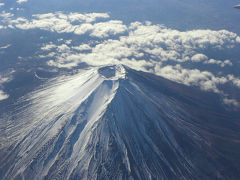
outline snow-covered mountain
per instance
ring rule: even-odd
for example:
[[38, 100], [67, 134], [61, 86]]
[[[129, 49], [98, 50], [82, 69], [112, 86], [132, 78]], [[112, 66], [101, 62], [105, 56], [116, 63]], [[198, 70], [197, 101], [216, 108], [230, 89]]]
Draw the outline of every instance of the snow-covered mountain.
[[119, 65], [112, 65], [99, 68], [93, 68], [76, 73], [49, 80], [43, 87], [20, 100], [18, 107], [13, 114], [9, 115], [5, 125], [1, 125], [0, 168], [0, 179], [124, 179], [201, 179], [240, 179], [240, 143], [239, 123], [237, 118], [222, 108], [221, 103], [215, 95], [182, 85], [151, 74], [138, 71]]

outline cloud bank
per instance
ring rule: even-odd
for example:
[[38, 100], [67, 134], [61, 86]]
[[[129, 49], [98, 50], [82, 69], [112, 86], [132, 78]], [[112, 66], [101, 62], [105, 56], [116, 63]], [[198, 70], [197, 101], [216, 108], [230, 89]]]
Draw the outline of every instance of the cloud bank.
[[[65, 43], [58, 45], [52, 43], [46, 44], [42, 47], [46, 55], [41, 55], [41, 57], [50, 59], [47, 65], [63, 68], [71, 68], [77, 66], [81, 63], [86, 63], [93, 66], [98, 66], [110, 64], [116, 64], [120, 63], [136, 69], [153, 73], [186, 85], [197, 86], [204, 90], [211, 91], [218, 93], [222, 93], [218, 86], [219, 85], [224, 84], [230, 81], [238, 87], [240, 86], [237, 82], [239, 79], [231, 75], [225, 77], [217, 76], [210, 72], [197, 69], [188, 69], [183, 67], [182, 64], [187, 62], [194, 63], [200, 63], [203, 65], [213, 64], [222, 68], [226, 66], [232, 66], [232, 62], [228, 59], [218, 60], [209, 57], [205, 54], [201, 53], [210, 48], [219, 51], [236, 47], [240, 42], [237, 34], [224, 30], [219, 31], [203, 30], [196, 30], [183, 32], [167, 28], [161, 25], [153, 25], [149, 22], [143, 23], [135, 22], [126, 27], [126, 35], [119, 35], [118, 39], [107, 38], [102, 41], [88, 44], [81, 44], [78, 46], [73, 46]], [[173, 62], [176, 65], [162, 65], [169, 62]], [[102, 38], [102, 36], [97, 37]]]
[[107, 37], [111, 35], [115, 35], [126, 32], [127, 27], [121, 22], [123, 21], [116, 20], [104, 21], [106, 22], [93, 23], [100, 19], [108, 19], [109, 15], [106, 13], [93, 13], [83, 14], [75, 13], [65, 14], [61, 12], [56, 13], [40, 14], [33, 15], [31, 20], [21, 17], [14, 19], [9, 19], [10, 13], [1, 14], [2, 16], [7, 24], [7, 25], [13, 27], [11, 28], [16, 28], [24, 30], [35, 29], [40, 29], [53, 32], [62, 33], [74, 33], [78, 35], [82, 35], [87, 33], [91, 36], [101, 38]]
[[[191, 86], [197, 86], [204, 90], [222, 94], [227, 97], [225, 93], [219, 88], [220, 85], [230, 83], [240, 88], [240, 79], [231, 74], [223, 76], [217, 75], [207, 70], [208, 66], [215, 66], [218, 68], [227, 68], [234, 65], [231, 59], [222, 59], [216, 58], [208, 51], [213, 51], [219, 53], [239, 47], [240, 47], [240, 37], [235, 33], [225, 30], [216, 31], [207, 29], [203, 30], [180, 31], [156, 24], [154, 25], [149, 22], [134, 22], [127, 25], [119, 20], [111, 20], [109, 14], [105, 13], [89, 13], [87, 14], [73, 13], [66, 14], [61, 12], [33, 15], [31, 19], [27, 19], [23, 17], [14, 18], [12, 14], [4, 12], [0, 15], [5, 27], [25, 30], [34, 29], [38, 29], [58, 33], [71, 33], [81, 36], [89, 36], [89, 42], [85, 42], [77, 45], [72, 45], [72, 40], [52, 42], [42, 45], [39, 57], [47, 59], [47, 65], [62, 68], [72, 68], [77, 66], [82, 63], [86, 63], [91, 66], [98, 66], [112, 64], [123, 64], [135, 69], [153, 73], [183, 84]], [[225, 98], [224, 103], [237, 105], [232, 98]], [[193, 67], [185, 67], [185, 63], [190, 63]], [[200, 71], [199, 64], [203, 67]]]

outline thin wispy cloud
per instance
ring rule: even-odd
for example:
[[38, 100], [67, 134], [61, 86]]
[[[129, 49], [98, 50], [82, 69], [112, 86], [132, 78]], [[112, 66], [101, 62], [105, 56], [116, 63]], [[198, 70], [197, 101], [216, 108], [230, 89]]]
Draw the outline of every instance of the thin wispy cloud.
[[29, 0], [17, 0], [16, 2], [19, 4], [21, 4], [27, 2]]
[[4, 100], [6, 99], [10, 96], [1, 90], [0, 91], [0, 101], [3, 100]]
[[12, 44], [8, 44], [4, 46], [0, 46], [0, 51], [2, 49], [6, 49], [10, 47], [11, 45]]
[[13, 72], [6, 73], [3, 75], [0, 74], [0, 101], [4, 100], [9, 98], [9, 95], [5, 92], [4, 92], [3, 88], [3, 84], [7, 82], [11, 81], [12, 77], [11, 74], [15, 71], [11, 71]]

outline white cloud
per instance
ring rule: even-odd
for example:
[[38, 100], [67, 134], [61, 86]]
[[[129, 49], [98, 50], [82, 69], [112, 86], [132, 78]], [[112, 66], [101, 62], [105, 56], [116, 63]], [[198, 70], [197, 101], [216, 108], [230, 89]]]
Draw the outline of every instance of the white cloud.
[[104, 19], [109, 18], [109, 15], [105, 13], [92, 13], [84, 14], [74, 13], [66, 14], [59, 12], [55, 13], [39, 14], [33, 15], [31, 21], [21, 17], [16, 19], [9, 19], [11, 17], [10, 14], [4, 14], [1, 16], [7, 16], [8, 18], [8, 24], [12, 25], [17, 28], [25, 30], [38, 28], [39, 29], [60, 33], [74, 33], [80, 35], [88, 33], [92, 36], [100, 38], [105, 38], [109, 36], [123, 33], [127, 30], [127, 26], [122, 23], [122, 21], [116, 20], [104, 21], [106, 22], [92, 23], [99, 19]]
[[229, 60], [225, 60], [223, 61], [219, 60], [211, 59], [206, 61], [205, 60], [204, 64], [216, 64], [222, 66], [220, 67], [225, 67], [226, 65], [231, 66], [233, 65], [231, 61]]
[[16, 2], [19, 4], [21, 4], [27, 2], [29, 0], [17, 0]]
[[3, 100], [7, 99], [9, 96], [10, 95], [6, 94], [1, 90], [0, 91], [0, 101]]
[[3, 85], [3, 83], [9, 82], [11, 79], [12, 78], [11, 75], [14, 71], [7, 73], [3, 76], [4, 75], [0, 75], [0, 101], [3, 100], [7, 99], [8, 97], [9, 99], [9, 95], [5, 93], [2, 89]]
[[231, 106], [239, 106], [239, 104], [235, 99], [231, 99], [225, 98], [223, 100], [224, 104]]
[[206, 55], [202, 54], [194, 54], [196, 55], [192, 56], [191, 60], [194, 62], [200, 62], [208, 60], [208, 57]]
[[9, 21], [10, 23], [11, 19], [14, 15], [14, 14], [3, 11], [2, 11], [0, 15], [1, 18], [3, 18], [3, 21], [8, 23]]
[[2, 49], [6, 49], [10, 47], [11, 45], [12, 44], [8, 44], [4, 46], [0, 46], [0, 51]]
[[75, 34], [81, 35], [87, 33], [91, 34], [89, 35], [91, 36], [101, 38], [105, 38], [109, 36], [114, 35], [121, 34], [127, 31], [127, 29], [126, 25], [123, 25], [122, 21], [110, 20], [112, 21], [103, 22], [92, 24], [86, 23], [76, 27], [76, 28], [74, 31]]
[[25, 9], [21, 8], [16, 8], [17, 11], [21, 11], [19, 10], [23, 11]]
[[105, 19], [109, 18], [109, 15], [106, 13], [95, 13], [83, 14], [75, 13], [71, 13], [68, 15], [68, 19], [72, 22], [83, 22], [90, 23], [95, 21], [100, 18]]
[[6, 4], [4, 3], [0, 3], [0, 7], [4, 6]]
[[91, 31], [90, 36], [94, 36], [96, 37], [103, 38], [107, 37], [111, 35], [121, 34], [125, 32], [126, 32], [127, 28], [125, 25], [123, 25], [122, 21], [114, 20], [110, 20], [112, 21], [103, 22], [94, 24], [92, 32]]
[[68, 44], [68, 45], [72, 43], [72, 40], [66, 40], [65, 43]]
[[52, 58], [57, 55], [56, 54], [55, 52], [51, 52], [45, 55], [39, 55], [40, 58]]
[[57, 46], [51, 43], [49, 44], [44, 45], [46, 46], [41, 47], [41, 50], [46, 51], [52, 50], [53, 49], [57, 47]]
[[221, 93], [222, 92], [218, 89], [218, 85], [221, 84], [228, 82], [228, 78], [224, 77], [217, 77], [213, 74], [211, 72], [205, 71], [201, 71], [197, 69], [186, 69], [179, 65], [174, 66], [168, 65], [163, 67], [157, 66], [155, 68], [155, 73], [171, 80], [187, 85], [196, 86], [200, 86], [201, 90], [212, 91], [217, 93]]
[[66, 44], [61, 44], [63, 45], [57, 46], [57, 48], [58, 52], [63, 53], [64, 52], [68, 52], [70, 50], [70, 46], [69, 48]]
[[233, 75], [228, 75], [227, 78], [236, 86], [240, 88], [240, 78], [233, 77], [235, 76]]
[[237, 37], [236, 40], [239, 44], [240, 42], [240, 37]]
[[82, 44], [78, 46], [73, 46], [72, 48], [76, 50], [82, 51], [91, 50], [92, 49], [90, 45], [88, 44]]
[[120, 21], [110, 21], [91, 24], [92, 23], [99, 19], [105, 19], [109, 18], [109, 15], [105, 13], [91, 13], [85, 14], [75, 13], [65, 14], [61, 12], [54, 13], [40, 14], [33, 15], [31, 21], [21, 17], [16, 19], [8, 19], [8, 24], [10, 24], [17, 28], [25, 30], [30, 29], [34, 29], [36, 28], [49, 31], [60, 33], [71, 33], [82, 34], [89, 33], [93, 36], [100, 37], [106, 37], [110, 35], [115, 35], [123, 32], [126, 30], [126, 26]]
[[84, 23], [86, 24], [82, 24], [78, 26], [76, 26], [75, 30], [74, 28], [74, 33], [78, 35], [82, 35], [86, 33], [90, 33], [93, 29], [93, 25], [89, 23]]
[[210, 59], [204, 54], [196, 54], [191, 57], [191, 61], [194, 62], [200, 63], [200, 62], [204, 64], [208, 64], [221, 65], [219, 66], [224, 67], [228, 65], [228, 66], [232, 66], [232, 62], [229, 60], [220, 60]]

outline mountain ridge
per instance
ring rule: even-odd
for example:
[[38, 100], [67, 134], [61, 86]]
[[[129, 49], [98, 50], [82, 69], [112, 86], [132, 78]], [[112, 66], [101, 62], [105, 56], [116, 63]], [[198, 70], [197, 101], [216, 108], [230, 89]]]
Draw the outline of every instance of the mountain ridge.
[[[240, 157], [238, 149], [240, 150], [238, 125], [231, 116], [224, 111], [217, 111], [212, 102], [208, 103], [210, 97], [216, 100], [211, 94], [199, 91], [193, 88], [174, 83], [163, 78], [131, 69], [125, 66], [117, 65], [112, 65], [87, 70], [78, 74], [55, 81], [44, 89], [33, 93], [29, 97], [30, 105], [18, 114], [20, 125], [7, 130], [6, 133], [14, 132], [12, 136], [22, 134], [22, 137], [15, 138], [16, 145], [12, 145], [10, 152], [4, 159], [0, 160], [0, 177], [7, 178], [13, 177], [17, 179], [27, 178], [34, 179], [169, 179], [233, 179], [239, 177], [239, 169], [235, 158]], [[25, 118], [23, 123], [21, 116]], [[234, 148], [228, 149], [229, 145]]]

